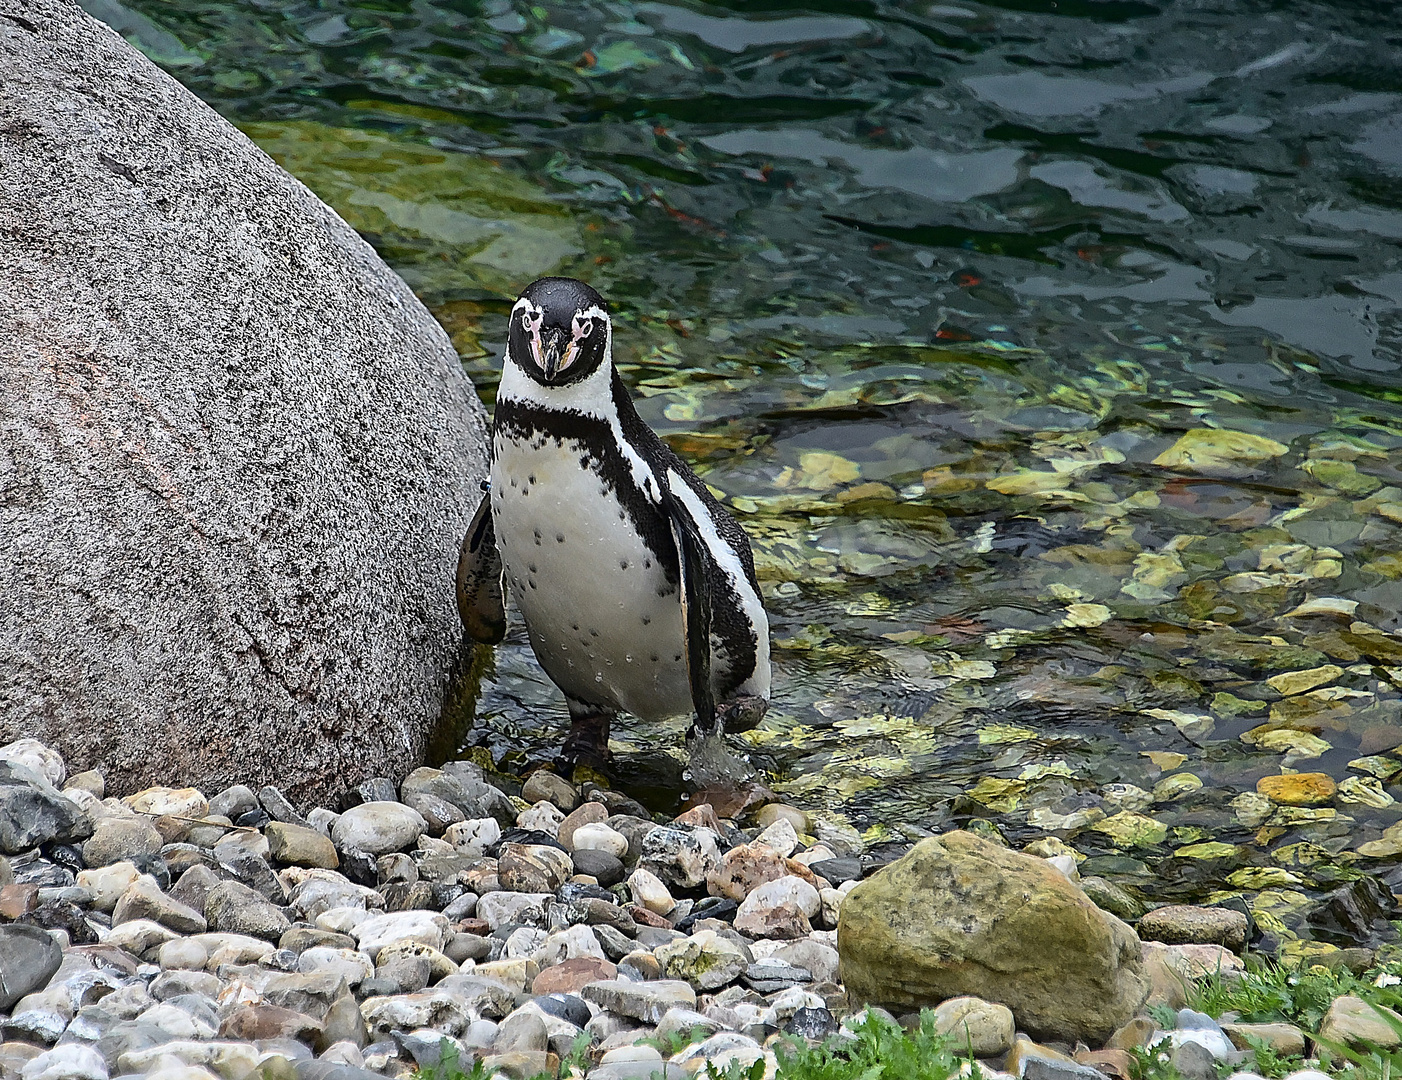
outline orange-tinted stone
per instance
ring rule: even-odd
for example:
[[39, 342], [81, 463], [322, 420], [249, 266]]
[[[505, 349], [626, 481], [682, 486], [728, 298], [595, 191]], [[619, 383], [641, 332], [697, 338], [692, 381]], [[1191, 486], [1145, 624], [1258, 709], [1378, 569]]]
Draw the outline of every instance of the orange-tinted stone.
[[672, 929], [673, 924], [663, 916], [637, 905], [629, 905], [625, 909], [637, 924], [663, 929]]
[[34, 911], [38, 904], [39, 886], [31, 884], [9, 884], [0, 889], [0, 921], [15, 921]]
[[1299, 773], [1264, 777], [1257, 782], [1257, 791], [1278, 805], [1295, 806], [1318, 806], [1328, 803], [1333, 797], [1337, 789], [1335, 781], [1325, 773]]
[[570, 994], [578, 993], [588, 983], [613, 979], [617, 977], [617, 967], [607, 960], [593, 957], [576, 957], [546, 968], [532, 981], [531, 994], [539, 996], [557, 993]]
[[1130, 1080], [1132, 1073], [1132, 1057], [1127, 1051], [1119, 1049], [1105, 1049], [1096, 1051], [1083, 1051], [1075, 1054], [1074, 1058], [1078, 1063], [1089, 1066], [1117, 1080]]
[[674, 819], [674, 824], [685, 826], [702, 827], [710, 828], [718, 834], [723, 832], [714, 807], [708, 803], [702, 803], [686, 811]]

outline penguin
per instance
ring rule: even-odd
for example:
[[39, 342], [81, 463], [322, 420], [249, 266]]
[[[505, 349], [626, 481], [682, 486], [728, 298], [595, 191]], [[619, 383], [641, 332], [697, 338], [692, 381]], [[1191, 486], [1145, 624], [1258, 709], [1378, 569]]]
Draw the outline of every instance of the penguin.
[[489, 481], [461, 549], [457, 580], [458, 606], [466, 631], [475, 641], [500, 642], [506, 627], [504, 599], [508, 590], [522, 616], [534, 655], [567, 702], [571, 724], [561, 762], [607, 768], [609, 724], [622, 711], [647, 721], [692, 714], [688, 741], [751, 728], [763, 718], [770, 694], [769, 630], [747, 534], [685, 463], [642, 421], [612, 361], [612, 327], [606, 302], [591, 286], [570, 278], [546, 277], [528, 286], [512, 307], [493, 421]]

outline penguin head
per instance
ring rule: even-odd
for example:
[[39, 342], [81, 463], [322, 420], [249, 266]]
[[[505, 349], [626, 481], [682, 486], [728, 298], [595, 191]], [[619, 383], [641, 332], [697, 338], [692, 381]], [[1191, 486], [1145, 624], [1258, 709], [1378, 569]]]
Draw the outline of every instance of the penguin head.
[[547, 386], [565, 386], [585, 378], [598, 369], [610, 354], [611, 326], [605, 301], [592, 287], [573, 278], [548, 277], [536, 281], [526, 288], [512, 309], [508, 334], [507, 357], [538, 383]]

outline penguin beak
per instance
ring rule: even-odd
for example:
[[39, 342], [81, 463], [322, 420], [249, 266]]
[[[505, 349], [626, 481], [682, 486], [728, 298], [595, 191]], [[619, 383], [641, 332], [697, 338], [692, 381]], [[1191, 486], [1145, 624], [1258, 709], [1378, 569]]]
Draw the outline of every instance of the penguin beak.
[[545, 374], [547, 379], [553, 380], [575, 360], [577, 351], [575, 341], [565, 342], [565, 335], [563, 331], [547, 331], [538, 343], [532, 342], [536, 352], [536, 361]]

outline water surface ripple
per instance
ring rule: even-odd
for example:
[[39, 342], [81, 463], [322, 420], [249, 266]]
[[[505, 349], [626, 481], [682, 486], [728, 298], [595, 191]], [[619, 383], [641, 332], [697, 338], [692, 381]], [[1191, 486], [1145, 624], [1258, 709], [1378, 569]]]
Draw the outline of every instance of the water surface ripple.
[[[1308, 899], [1365, 869], [1391, 874], [1402, 849], [1382, 832], [1400, 818], [1391, 781], [1402, 772], [1402, 544], [1402, 9], [1391, 3], [1240, 0], [993, 0], [987, 3], [522, 3], [83, 0], [328, 198], [404, 274], [448, 328], [490, 404], [508, 298], [531, 278], [555, 270], [590, 278], [617, 308], [620, 360], [645, 416], [696, 464], [754, 535], [776, 638], [776, 707], [749, 745], [788, 800], [844, 817], [878, 842], [980, 820], [1018, 845], [1047, 834], [1069, 839], [1094, 868], [1157, 898], [1246, 895], [1264, 924], [1309, 938]], [[469, 747], [517, 770], [556, 747], [565, 712], [516, 628], [485, 679]], [[666, 733], [624, 724], [618, 740], [634, 785], [658, 799], [674, 779], [682, 721]], [[1257, 780], [1286, 770], [1327, 772], [1340, 790], [1322, 806], [1279, 807], [1254, 795]]]

